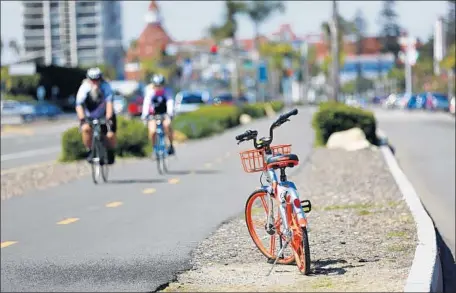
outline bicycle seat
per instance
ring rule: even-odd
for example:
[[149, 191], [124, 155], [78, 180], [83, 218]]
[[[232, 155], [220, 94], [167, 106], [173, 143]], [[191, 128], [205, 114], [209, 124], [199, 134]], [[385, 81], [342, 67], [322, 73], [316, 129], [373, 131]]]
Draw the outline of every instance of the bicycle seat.
[[298, 165], [299, 163], [299, 159], [297, 155], [293, 154], [288, 154], [282, 155], [284, 154], [279, 154], [269, 158], [266, 163], [268, 169], [272, 169], [285, 168], [289, 167], [291, 168]]

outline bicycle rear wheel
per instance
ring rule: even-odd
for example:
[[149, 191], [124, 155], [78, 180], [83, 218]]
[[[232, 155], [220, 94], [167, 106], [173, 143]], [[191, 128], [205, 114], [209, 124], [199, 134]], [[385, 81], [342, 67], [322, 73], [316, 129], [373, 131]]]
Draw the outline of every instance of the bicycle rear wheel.
[[290, 264], [294, 262], [295, 256], [289, 244], [279, 257], [277, 254], [285, 243], [285, 237], [281, 231], [282, 221], [277, 207], [272, 209], [274, 221], [268, 232], [267, 229], [268, 208], [267, 199], [268, 201], [267, 194], [264, 190], [259, 189], [252, 193], [247, 200], [245, 210], [245, 219], [249, 233], [255, 245], [268, 260], [268, 262], [274, 262], [278, 256], [277, 264]]
[[292, 210], [290, 205], [287, 212], [292, 213], [292, 221], [291, 225], [292, 235], [291, 246], [293, 250], [295, 256], [296, 264], [300, 272], [305, 275], [308, 275], [310, 272], [311, 261], [310, 256], [310, 248], [309, 244], [307, 228], [305, 227], [301, 227], [298, 223], [297, 216]]

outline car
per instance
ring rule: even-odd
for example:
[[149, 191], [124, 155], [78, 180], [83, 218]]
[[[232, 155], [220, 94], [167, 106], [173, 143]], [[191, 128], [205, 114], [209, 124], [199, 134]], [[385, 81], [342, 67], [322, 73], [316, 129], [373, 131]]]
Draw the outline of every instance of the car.
[[24, 122], [29, 122], [33, 120], [34, 118], [35, 113], [35, 109], [33, 105], [28, 103], [16, 101], [14, 100], [3, 100], [0, 102], [1, 106], [1, 115], [4, 116], [20, 116]]
[[427, 109], [435, 111], [435, 110], [440, 111], [449, 111], [450, 102], [447, 96], [443, 94], [437, 93], [428, 93], [426, 97], [428, 99], [429, 103], [427, 103]]
[[453, 96], [450, 101], [449, 106], [449, 112], [454, 115], [455, 115], [456, 109], [456, 98]]
[[176, 115], [184, 113], [192, 112], [198, 109], [203, 105], [211, 103], [211, 99], [210, 95], [208, 91], [181, 91], [176, 95], [175, 100], [175, 107], [174, 111]]
[[114, 112], [117, 114], [123, 113], [126, 109], [127, 105], [127, 101], [126, 100], [122, 95], [118, 94], [116, 94], [115, 96], [114, 94], [113, 102]]
[[128, 114], [129, 116], [134, 117], [141, 116], [142, 112], [142, 108], [144, 97], [140, 95], [136, 95], [128, 104], [128, 109], [127, 107]]
[[426, 102], [426, 98], [420, 95], [418, 95], [412, 94], [407, 100], [406, 106], [405, 108], [410, 110], [415, 109], [424, 109]]
[[214, 99], [214, 104], [219, 105], [221, 104], [226, 105], [232, 105], [235, 103], [233, 95], [230, 93], [224, 93], [217, 95]]
[[63, 115], [63, 111], [61, 108], [54, 104], [50, 103], [46, 101], [41, 101], [34, 105], [33, 105], [35, 110], [34, 117], [37, 118], [57, 119], [62, 113]]

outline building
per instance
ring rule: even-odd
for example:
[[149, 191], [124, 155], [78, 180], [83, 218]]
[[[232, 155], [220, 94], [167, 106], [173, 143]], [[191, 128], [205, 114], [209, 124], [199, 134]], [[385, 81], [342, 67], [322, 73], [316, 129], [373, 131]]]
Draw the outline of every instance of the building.
[[46, 65], [71, 66], [89, 66], [99, 64], [108, 64], [114, 67], [121, 76], [123, 71], [122, 26], [120, 1], [28, 1], [22, 1], [24, 50], [26, 55], [33, 55], [38, 63]]
[[125, 56], [125, 77], [129, 80], [140, 80], [142, 76], [140, 67], [141, 61], [153, 58], [163, 50], [165, 50], [168, 44], [172, 43], [172, 39], [164, 29], [162, 23], [162, 19], [159, 8], [156, 1], [151, 1], [147, 12], [145, 18], [146, 25], [142, 32], [137, 40], [135, 45], [130, 47]]

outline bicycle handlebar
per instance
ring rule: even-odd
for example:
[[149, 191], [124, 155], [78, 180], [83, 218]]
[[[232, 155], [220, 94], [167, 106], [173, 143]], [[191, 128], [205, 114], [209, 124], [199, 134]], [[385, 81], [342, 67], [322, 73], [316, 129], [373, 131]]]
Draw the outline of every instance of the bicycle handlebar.
[[[290, 117], [298, 114], [298, 110], [297, 109], [293, 109], [293, 110], [279, 116], [275, 122], [270, 126], [270, 128], [269, 132], [270, 136], [267, 140], [268, 145], [272, 142], [273, 138], [273, 130], [288, 121]], [[235, 137], [239, 144], [244, 141], [255, 139], [254, 144], [255, 148], [260, 148], [264, 146], [262, 144], [258, 145], [256, 141], [257, 135], [258, 135], [258, 131], [254, 130], [247, 130], [242, 134], [238, 135]]]

